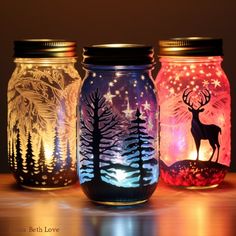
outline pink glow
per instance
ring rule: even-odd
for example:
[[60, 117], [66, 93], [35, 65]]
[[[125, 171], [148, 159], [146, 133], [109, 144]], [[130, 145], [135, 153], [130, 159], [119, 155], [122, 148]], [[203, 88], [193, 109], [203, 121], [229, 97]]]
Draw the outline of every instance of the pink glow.
[[[223, 179], [227, 168], [230, 164], [230, 90], [229, 83], [226, 76], [221, 67], [222, 57], [163, 57], [160, 59], [162, 66], [156, 80], [156, 84], [158, 88], [161, 110], [160, 116], [161, 124], [161, 143], [160, 147], [161, 159], [166, 166], [165, 170], [161, 164], [161, 174], [163, 179], [168, 183], [175, 185], [192, 186], [197, 185], [201, 186], [221, 183]], [[185, 160], [191, 160], [195, 161], [197, 157], [197, 147], [191, 130], [192, 126], [192, 121], [197, 122], [193, 118], [193, 113], [190, 109], [194, 110], [198, 117], [198, 122], [209, 130], [207, 137], [202, 138], [197, 129], [198, 135], [200, 140], [199, 159], [211, 173], [211, 167], [213, 162], [221, 166], [222, 168], [215, 166], [212, 174], [207, 176], [213, 180], [202, 179], [199, 183], [191, 173], [194, 168], [183, 171], [192, 177], [181, 183], [180, 178], [183, 168], [176, 168], [175, 163]], [[209, 141], [213, 139], [217, 142], [217, 137], [220, 146], [219, 151], [219, 157], [217, 162], [217, 147], [212, 159], [210, 160], [213, 150], [212, 146]], [[183, 102], [183, 95], [184, 91], [190, 92], [187, 98], [188, 104]], [[208, 91], [210, 100], [206, 102]], [[175, 174], [171, 173], [175, 167]], [[198, 171], [202, 168], [196, 167]], [[217, 130], [214, 134], [213, 129]], [[203, 168], [201, 171], [207, 171]], [[200, 105], [201, 100], [203, 105]]]

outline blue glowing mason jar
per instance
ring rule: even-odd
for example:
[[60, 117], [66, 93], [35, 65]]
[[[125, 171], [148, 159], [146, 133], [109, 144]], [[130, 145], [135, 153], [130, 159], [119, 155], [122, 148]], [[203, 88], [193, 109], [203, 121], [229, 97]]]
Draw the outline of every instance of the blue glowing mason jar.
[[157, 92], [154, 85], [151, 71], [154, 65], [153, 52], [153, 48], [149, 46], [128, 44], [107, 44], [105, 45], [96, 45], [84, 48], [83, 59], [83, 64], [86, 74], [82, 85], [78, 110], [78, 136], [79, 178], [81, 186], [85, 194], [93, 201], [101, 204], [112, 205], [130, 205], [142, 203], [148, 200], [154, 191], [158, 182], [159, 172], [159, 108], [157, 98]]

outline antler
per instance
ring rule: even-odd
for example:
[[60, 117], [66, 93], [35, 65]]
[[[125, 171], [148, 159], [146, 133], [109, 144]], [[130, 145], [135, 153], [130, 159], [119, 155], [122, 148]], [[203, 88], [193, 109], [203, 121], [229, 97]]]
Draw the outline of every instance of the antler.
[[208, 91], [210, 90], [205, 89], [205, 90], [201, 92], [201, 94], [202, 96], [200, 101], [197, 102], [201, 105], [200, 106], [198, 109], [199, 109], [209, 103], [211, 96], [210, 92]]
[[191, 102], [189, 97], [188, 97], [192, 92], [192, 90], [186, 89], [183, 94], [182, 98], [184, 103], [190, 107], [193, 108], [193, 102]]

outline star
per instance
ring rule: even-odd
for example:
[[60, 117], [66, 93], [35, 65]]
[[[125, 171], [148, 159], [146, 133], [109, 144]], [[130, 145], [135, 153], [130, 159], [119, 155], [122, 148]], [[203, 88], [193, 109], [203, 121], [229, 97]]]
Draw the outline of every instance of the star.
[[125, 117], [128, 118], [132, 118], [132, 114], [136, 111], [134, 109], [133, 111], [130, 107], [129, 99], [127, 99], [127, 105], [126, 109], [121, 112], [125, 113]]
[[215, 88], [218, 86], [221, 87], [220, 82], [219, 80], [212, 79], [212, 83], [210, 84], [212, 84], [216, 87]]
[[144, 107], [144, 110], [149, 110], [150, 111], [151, 110], [150, 103], [147, 102], [147, 99], [144, 104], [141, 105]]
[[105, 98], [107, 102], [112, 103], [112, 98], [117, 96], [112, 94], [111, 93], [110, 88], [109, 86], [108, 91], [104, 96], [104, 98]]
[[205, 80], [202, 82], [203, 86], [204, 87], [208, 87], [209, 83], [207, 80]]

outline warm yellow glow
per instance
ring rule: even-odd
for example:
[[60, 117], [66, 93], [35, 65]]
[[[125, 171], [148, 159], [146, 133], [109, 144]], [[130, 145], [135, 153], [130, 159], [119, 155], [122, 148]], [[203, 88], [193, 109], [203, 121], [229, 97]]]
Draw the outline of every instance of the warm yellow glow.
[[116, 77], [122, 76], [121, 75], [123, 74], [121, 72], [117, 72], [115, 73]]
[[197, 205], [195, 209], [195, 215], [196, 219], [197, 231], [199, 236], [203, 236], [206, 230], [207, 226], [207, 221], [206, 217], [207, 213], [206, 212], [206, 208], [201, 205]]
[[116, 177], [118, 181], [121, 181], [125, 179], [127, 175], [125, 171], [123, 170], [116, 170]]
[[194, 160], [195, 160], [197, 156], [197, 152], [194, 150], [190, 152], [189, 159]]
[[[34, 206], [30, 212], [30, 221], [26, 223], [27, 228], [27, 232], [32, 233], [33, 235], [37, 234], [41, 234], [45, 236], [47, 236], [59, 234], [62, 229], [60, 222], [56, 216], [58, 215], [60, 210], [57, 206], [56, 204], [51, 201], [48, 201], [44, 199], [34, 202]], [[45, 213], [45, 209], [47, 209], [47, 213]], [[56, 230], [53, 233], [52, 230]]]
[[45, 157], [47, 161], [50, 161], [52, 158], [53, 151], [52, 148], [51, 148], [47, 145], [45, 145]]
[[[209, 142], [207, 140], [203, 140], [202, 139], [201, 144], [199, 151], [199, 160], [206, 161], [208, 161], [210, 158], [212, 151], [209, 147]], [[197, 156], [197, 152], [195, 149], [190, 152], [189, 159], [194, 160], [196, 160]]]

